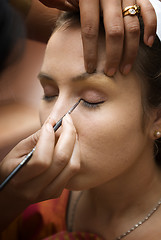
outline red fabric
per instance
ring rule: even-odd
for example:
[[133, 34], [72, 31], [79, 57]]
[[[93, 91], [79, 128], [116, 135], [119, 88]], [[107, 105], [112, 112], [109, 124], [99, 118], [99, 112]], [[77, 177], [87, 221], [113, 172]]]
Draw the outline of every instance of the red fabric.
[[66, 212], [68, 201], [69, 195], [69, 191], [64, 190], [60, 198], [56, 199], [49, 200], [31, 205], [0, 235], [0, 240], [100, 240], [101, 238], [94, 234], [79, 232], [67, 232], [66, 219]]
[[54, 235], [44, 239], [45, 240], [100, 240], [102, 239], [97, 236], [97, 235], [89, 233], [79, 232], [70, 232], [72, 233], [66, 232], [62, 232], [58, 233]]
[[62, 231], [66, 231], [67, 230], [66, 223], [65, 218], [66, 220], [66, 212], [69, 194], [69, 191], [65, 190], [64, 190], [60, 198], [56, 199], [53, 199], [38, 203], [34, 204], [30, 206], [18, 217], [7, 227], [3, 233], [0, 233], [0, 240], [40, 240]]
[[56, 199], [49, 200], [32, 205], [27, 208], [24, 212], [22, 216], [22, 222], [20, 234], [22, 240], [38, 240], [59, 232], [67, 230], [65, 219], [66, 219], [66, 212], [69, 194], [69, 191], [65, 190], [64, 190], [60, 198]]

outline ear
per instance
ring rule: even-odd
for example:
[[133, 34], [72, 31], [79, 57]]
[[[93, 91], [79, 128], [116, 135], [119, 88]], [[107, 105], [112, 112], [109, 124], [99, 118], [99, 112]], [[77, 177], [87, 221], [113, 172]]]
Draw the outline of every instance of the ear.
[[150, 134], [150, 138], [154, 140], [161, 138], [161, 109], [157, 109], [153, 110], [153, 112], [151, 116], [151, 123]]

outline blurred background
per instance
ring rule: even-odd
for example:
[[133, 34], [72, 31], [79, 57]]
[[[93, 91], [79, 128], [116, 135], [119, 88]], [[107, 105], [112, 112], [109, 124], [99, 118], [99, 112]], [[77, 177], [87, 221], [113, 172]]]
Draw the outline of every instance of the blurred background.
[[55, 9], [49, 9], [43, 5], [37, 0], [33, 0], [31, 1], [25, 0], [28, 8], [23, 8], [22, 0], [10, 0], [14, 8], [21, 14], [27, 33], [25, 41], [25, 48], [21, 58], [12, 64], [4, 71], [0, 77], [0, 160], [2, 160], [7, 153], [20, 141], [33, 133], [40, 128], [39, 115], [39, 103], [43, 93], [39, 82], [37, 76], [40, 70], [42, 63], [47, 41], [54, 27], [56, 19], [59, 14], [59, 11]]

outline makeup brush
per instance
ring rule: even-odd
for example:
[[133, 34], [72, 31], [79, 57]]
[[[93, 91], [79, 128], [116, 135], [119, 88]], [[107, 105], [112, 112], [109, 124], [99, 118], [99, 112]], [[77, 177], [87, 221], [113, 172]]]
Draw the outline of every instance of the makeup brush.
[[[30, 153], [26, 155], [26, 156], [15, 168], [5, 179], [0, 185], [0, 191], [4, 188], [6, 184], [10, 181], [17, 172], [30, 160], [36, 148], [36, 145], [31, 151]], [[56, 123], [53, 127], [55, 133], [58, 130], [62, 124], [62, 121], [64, 117], [68, 114], [71, 114], [76, 107], [77, 107], [81, 100], [81, 99], [76, 103], [74, 104], [72, 108], [70, 108], [70, 110]]]

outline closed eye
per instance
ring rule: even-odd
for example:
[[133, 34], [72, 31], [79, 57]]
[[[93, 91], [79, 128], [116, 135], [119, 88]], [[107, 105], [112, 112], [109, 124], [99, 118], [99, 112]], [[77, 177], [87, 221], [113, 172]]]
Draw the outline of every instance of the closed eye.
[[58, 96], [57, 95], [51, 96], [43, 95], [42, 99], [48, 102], [50, 102], [54, 100], [56, 100], [54, 99]]
[[99, 105], [104, 103], [106, 101], [92, 102], [87, 101], [83, 99], [82, 98], [82, 102], [85, 107], [91, 108], [95, 108], [99, 107]]

